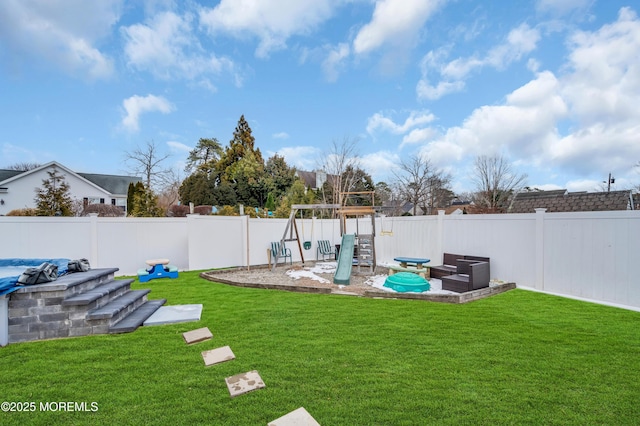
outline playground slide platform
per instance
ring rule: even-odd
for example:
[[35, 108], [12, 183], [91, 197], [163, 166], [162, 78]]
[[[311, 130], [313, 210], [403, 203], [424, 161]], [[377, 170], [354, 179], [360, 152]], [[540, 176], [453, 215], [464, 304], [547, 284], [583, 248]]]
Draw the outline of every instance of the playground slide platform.
[[342, 284], [346, 285], [350, 284], [350, 279], [352, 267], [355, 241], [355, 234], [343, 234], [338, 258], [336, 271], [333, 278], [333, 282], [336, 284]]

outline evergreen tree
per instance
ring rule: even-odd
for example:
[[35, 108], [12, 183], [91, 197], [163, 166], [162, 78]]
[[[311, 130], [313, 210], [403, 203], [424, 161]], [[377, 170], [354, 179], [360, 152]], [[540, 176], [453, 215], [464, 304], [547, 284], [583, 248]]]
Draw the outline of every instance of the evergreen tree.
[[269, 191], [267, 198], [267, 200], [265, 204], [265, 209], [267, 209], [269, 211], [274, 211], [276, 206], [274, 197], [272, 193], [270, 192]]
[[194, 205], [217, 205], [219, 202], [216, 196], [216, 185], [215, 178], [207, 174], [203, 171], [197, 171], [184, 180], [179, 190], [180, 198], [183, 204], [194, 203]]
[[267, 193], [262, 182], [265, 166], [260, 150], [255, 148], [255, 139], [252, 135], [251, 129], [243, 116], [241, 116], [229, 145], [218, 162], [217, 167], [222, 182], [227, 182], [232, 185], [236, 193], [237, 201], [246, 205], [262, 206], [266, 198]]
[[127, 212], [131, 211], [133, 208], [134, 204], [135, 186], [133, 182], [130, 182], [128, 187], [127, 196]]
[[130, 216], [141, 217], [163, 217], [163, 212], [158, 203], [158, 198], [151, 189], [147, 188], [143, 186], [141, 191], [136, 191], [134, 197], [134, 208]]
[[200, 138], [195, 148], [189, 152], [185, 169], [187, 171], [203, 171], [207, 173], [214, 169], [217, 165], [217, 163], [223, 154], [223, 150], [222, 146], [216, 138]]
[[36, 188], [36, 195], [35, 199], [37, 214], [39, 216], [73, 216], [73, 201], [69, 193], [70, 186], [66, 181], [64, 176], [59, 173], [55, 166], [52, 170], [47, 172], [49, 178], [42, 181], [42, 188]]
[[270, 192], [276, 199], [279, 198], [289, 190], [296, 179], [296, 169], [288, 166], [284, 158], [284, 157], [275, 154], [267, 160], [265, 168], [265, 179]]

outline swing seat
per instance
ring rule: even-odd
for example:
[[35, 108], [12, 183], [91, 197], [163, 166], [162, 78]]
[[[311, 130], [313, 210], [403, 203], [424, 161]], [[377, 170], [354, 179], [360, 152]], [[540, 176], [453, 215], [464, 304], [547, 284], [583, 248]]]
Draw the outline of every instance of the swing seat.
[[318, 243], [317, 248], [316, 260], [319, 260], [319, 255], [322, 255], [322, 260], [324, 261], [326, 256], [334, 256], [335, 258], [335, 249], [331, 244], [329, 240], [318, 240], [317, 243]]

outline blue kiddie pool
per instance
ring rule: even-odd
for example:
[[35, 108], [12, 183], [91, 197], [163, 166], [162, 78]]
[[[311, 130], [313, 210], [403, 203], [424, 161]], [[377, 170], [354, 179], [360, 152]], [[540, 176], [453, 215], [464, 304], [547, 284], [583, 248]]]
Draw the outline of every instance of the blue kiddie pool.
[[388, 277], [383, 286], [398, 292], [414, 292], [418, 293], [425, 292], [430, 290], [430, 283], [424, 278], [416, 274], [409, 272], [398, 272]]

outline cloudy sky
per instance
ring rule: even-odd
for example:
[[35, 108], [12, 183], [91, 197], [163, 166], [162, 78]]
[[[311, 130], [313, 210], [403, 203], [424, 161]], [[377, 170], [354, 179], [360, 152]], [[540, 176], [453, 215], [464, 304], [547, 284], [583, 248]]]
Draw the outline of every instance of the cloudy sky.
[[377, 181], [390, 180], [390, 173], [401, 160], [417, 154], [427, 156], [435, 166], [452, 174], [455, 191], [474, 190], [470, 182], [473, 160], [479, 155], [504, 155], [519, 173], [527, 173], [529, 187], [599, 191], [611, 172], [616, 179], [613, 189], [626, 189], [640, 183], [640, 122], [640, 7], [637, 0], [523, 0], [505, 1], [445, 0], [244, 0], [199, 1], [144, 0], [1, 0], [0, 5], [0, 169], [16, 163], [57, 161], [79, 172], [127, 174], [123, 155], [153, 140], [178, 170], [200, 137], [215, 138], [227, 145], [240, 116], [244, 114], [265, 158], [279, 152], [289, 164], [308, 171], [317, 167], [333, 143], [356, 139], [361, 165]]

